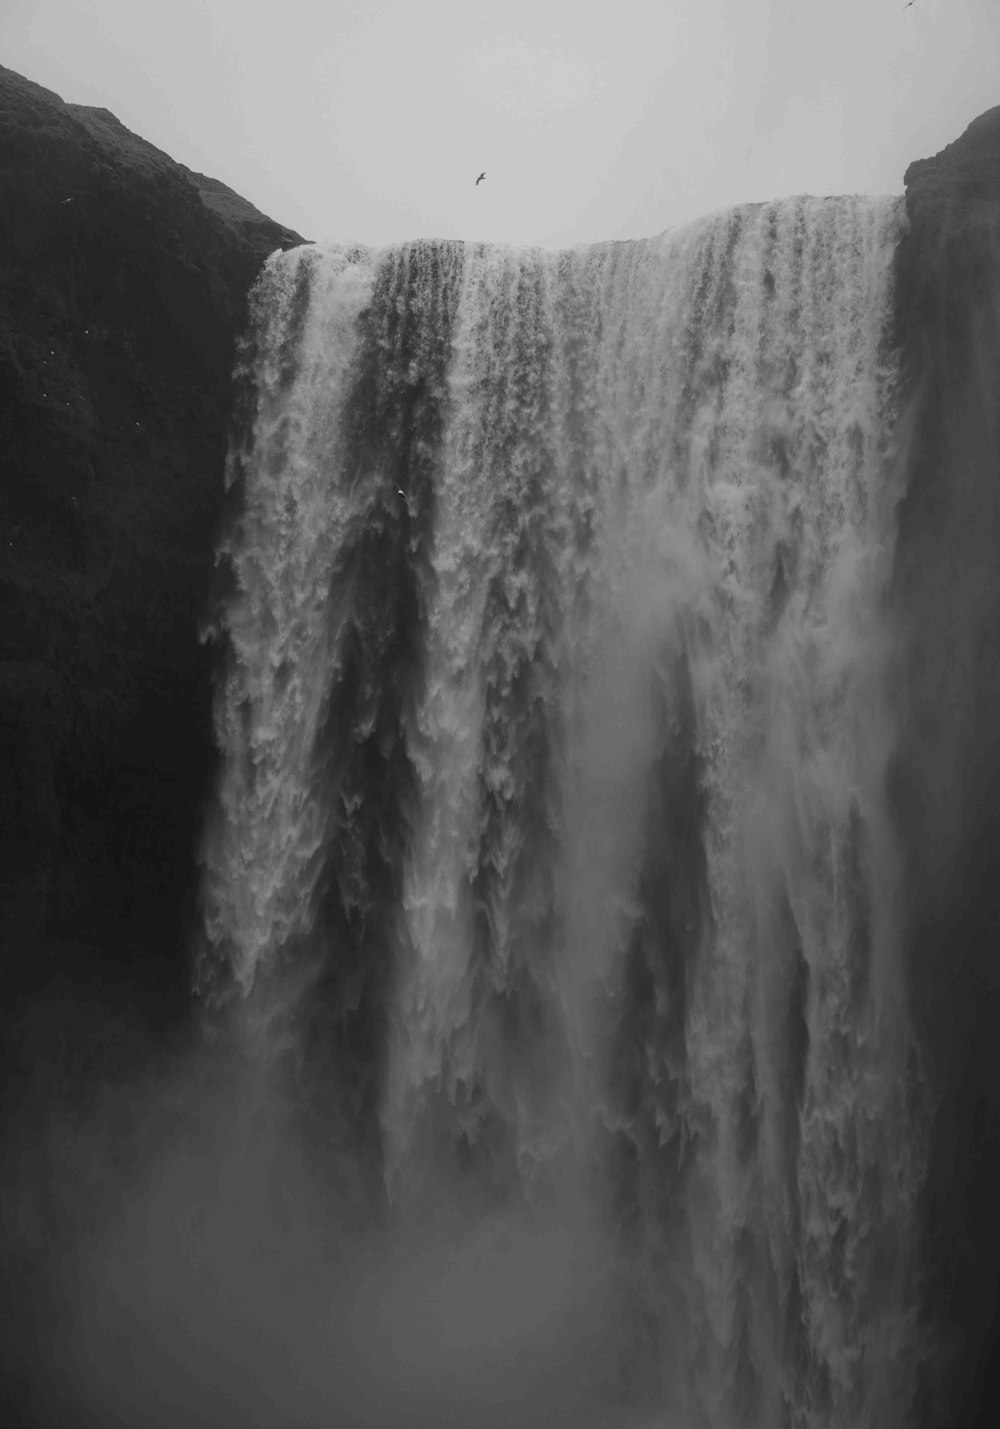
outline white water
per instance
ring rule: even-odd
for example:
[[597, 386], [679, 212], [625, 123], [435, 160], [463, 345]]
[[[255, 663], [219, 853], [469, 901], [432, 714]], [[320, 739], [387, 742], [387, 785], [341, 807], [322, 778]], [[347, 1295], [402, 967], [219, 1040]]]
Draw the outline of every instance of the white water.
[[[224, 552], [236, 582], [221, 618], [230, 658], [216, 713], [224, 763], [218, 812], [205, 839], [206, 987], [228, 971], [261, 1018], [352, 950], [384, 960], [389, 979], [355, 997], [381, 999], [380, 1116], [387, 1188], [397, 1206], [470, 1184], [490, 1210], [565, 1217], [606, 1246], [606, 1358], [626, 1397], [693, 1424], [905, 1424], [915, 1379], [913, 1228], [924, 1129], [907, 1103], [911, 1049], [897, 956], [898, 867], [883, 794], [893, 736], [884, 599], [894, 531], [892, 354], [885, 347], [901, 201], [799, 200], [735, 211], [655, 240], [557, 254], [450, 245], [366, 253], [308, 249], [272, 257], [257, 296], [256, 404], [245, 450], [233, 456], [246, 504]], [[412, 617], [419, 658], [393, 666]], [[407, 791], [393, 804], [392, 770], [405, 768]]]

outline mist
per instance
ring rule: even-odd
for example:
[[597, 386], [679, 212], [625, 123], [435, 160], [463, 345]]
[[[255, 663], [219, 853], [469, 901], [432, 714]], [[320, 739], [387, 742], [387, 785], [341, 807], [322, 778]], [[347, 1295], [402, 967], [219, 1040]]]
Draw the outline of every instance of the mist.
[[[3, 1191], [5, 1309], [11, 1329], [6, 1367], [23, 1424], [58, 1425], [356, 1425], [608, 1423], [609, 1408], [595, 1408], [608, 1383], [609, 1251], [582, 1207], [562, 1200], [528, 1216], [523, 1206], [484, 1206], [459, 1184], [428, 1184], [419, 1202], [394, 1209], [364, 1175], [355, 1147], [310, 1139], [286, 1069], [246, 1064], [233, 1039], [203, 1030], [185, 1037], [186, 1045], [117, 1076], [75, 1079], [58, 1094], [37, 1075], [8, 1113], [8, 1170]], [[119, 1036], [92, 1011], [87, 1039]]]

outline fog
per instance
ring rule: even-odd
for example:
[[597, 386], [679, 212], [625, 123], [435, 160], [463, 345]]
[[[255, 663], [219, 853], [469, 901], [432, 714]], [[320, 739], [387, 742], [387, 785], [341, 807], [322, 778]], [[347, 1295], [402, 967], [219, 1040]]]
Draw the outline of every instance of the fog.
[[[601, 1353], [610, 1305], [611, 1267], [587, 1213], [564, 1197], [528, 1217], [497, 1204], [485, 1213], [459, 1186], [438, 1182], [405, 1208], [390, 1209], [361, 1171], [355, 1147], [310, 1139], [297, 1097], [280, 1066], [249, 1068], [232, 1041], [199, 1033], [182, 1048], [116, 1073], [66, 1077], [55, 1040], [8, 1114], [8, 1166], [3, 1195], [5, 1299], [11, 1324], [7, 1378], [24, 1422], [39, 1425], [357, 1425], [609, 1423], [610, 1361]], [[122, 1028], [94, 1006], [85, 1012], [88, 1045], [118, 1041]], [[25, 1046], [59, 1021], [58, 1007], [38, 1005], [18, 1033]]]

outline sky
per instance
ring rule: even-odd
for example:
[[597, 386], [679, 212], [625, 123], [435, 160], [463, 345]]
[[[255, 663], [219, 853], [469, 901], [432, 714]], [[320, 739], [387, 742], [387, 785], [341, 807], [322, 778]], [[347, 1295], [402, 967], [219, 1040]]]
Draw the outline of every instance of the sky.
[[54, 90], [68, 101], [102, 106], [181, 163], [226, 182], [271, 217], [308, 237], [377, 245], [418, 237], [463, 238], [561, 247], [603, 239], [647, 236], [737, 203], [805, 193], [899, 193], [908, 161], [936, 153], [984, 109], [1000, 104], [1000, 0], [781, 0], [269, 0], [0, 0], [0, 63]]

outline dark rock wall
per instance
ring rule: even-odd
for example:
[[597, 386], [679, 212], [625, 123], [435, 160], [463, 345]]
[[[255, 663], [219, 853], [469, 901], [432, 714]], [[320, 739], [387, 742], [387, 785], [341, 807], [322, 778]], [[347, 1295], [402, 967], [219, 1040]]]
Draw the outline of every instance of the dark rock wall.
[[990, 1408], [1000, 1404], [1000, 1361], [995, 1353], [1000, 1265], [1000, 108], [987, 112], [938, 156], [912, 164], [905, 175], [910, 230], [898, 255], [898, 326], [907, 390], [901, 433], [907, 483], [899, 515], [895, 595], [903, 626], [899, 687], [903, 736], [892, 789], [907, 859], [908, 928], [906, 941], [911, 991], [928, 1086], [936, 1103], [925, 1211], [926, 1300], [936, 1351], [920, 1403], [925, 1426], [994, 1423]]
[[41, 963], [167, 960], [183, 980], [178, 921], [192, 880], [193, 832], [211, 758], [208, 656], [196, 639], [217, 535], [236, 334], [244, 323], [246, 294], [267, 252], [301, 242], [218, 182], [190, 172], [133, 134], [107, 112], [75, 105], [0, 67], [0, 945], [5, 979], [35, 978]]

